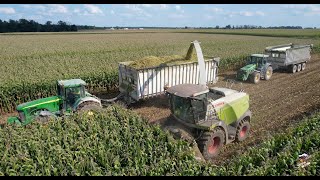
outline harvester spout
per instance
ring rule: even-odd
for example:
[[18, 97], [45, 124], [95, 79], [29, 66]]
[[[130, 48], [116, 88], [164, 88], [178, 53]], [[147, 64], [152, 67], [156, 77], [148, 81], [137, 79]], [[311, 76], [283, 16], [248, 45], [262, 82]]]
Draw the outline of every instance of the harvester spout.
[[190, 60], [192, 56], [193, 52], [193, 48], [195, 48], [198, 61], [199, 67], [199, 84], [202, 85], [206, 86], [207, 79], [206, 78], [206, 74], [204, 58], [200, 45], [200, 41], [199, 43], [196, 39], [195, 41], [191, 42], [191, 44], [189, 48], [186, 56], [186, 60]]

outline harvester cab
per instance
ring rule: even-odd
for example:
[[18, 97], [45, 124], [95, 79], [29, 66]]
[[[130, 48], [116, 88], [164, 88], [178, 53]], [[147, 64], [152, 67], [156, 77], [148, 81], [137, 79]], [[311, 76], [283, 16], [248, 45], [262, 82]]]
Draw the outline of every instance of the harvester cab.
[[251, 82], [256, 84], [257, 83], [262, 79], [269, 80], [271, 77], [273, 72], [272, 67], [270, 63], [268, 63], [268, 59], [269, 55], [261, 54], [253, 54], [248, 57], [246, 65], [240, 69], [237, 73], [237, 79], [241, 81], [245, 81], [249, 79], [250, 79]]
[[[70, 79], [68, 80], [58, 80], [56, 85], [57, 89], [57, 95], [36, 100], [24, 103], [17, 106], [19, 117], [8, 117], [8, 123], [10, 124], [15, 123], [23, 125], [26, 125], [30, 123], [35, 120], [45, 122], [52, 118], [56, 118], [60, 116], [69, 115], [74, 112], [81, 112], [84, 110], [97, 109], [102, 107], [100, 99], [93, 95], [87, 92], [85, 88], [86, 83], [80, 79]], [[93, 112], [87, 112], [92, 114]]]

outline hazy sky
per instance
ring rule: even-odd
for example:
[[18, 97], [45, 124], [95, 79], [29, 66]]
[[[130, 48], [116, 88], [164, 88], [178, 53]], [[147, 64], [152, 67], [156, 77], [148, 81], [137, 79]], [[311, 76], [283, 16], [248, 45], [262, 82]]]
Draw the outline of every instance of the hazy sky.
[[41, 23], [48, 21], [55, 23], [60, 20], [73, 24], [82, 25], [109, 26], [163, 26], [172, 27], [181, 26], [210, 27], [218, 25], [225, 26], [229, 24], [234, 25], [245, 25], [278, 26], [283, 25], [287, 26], [320, 27], [320, 4], [239, 4], [29, 4], [0, 4], [0, 20], [7, 20], [12, 19], [16, 20], [23, 18], [30, 20], [34, 20]]

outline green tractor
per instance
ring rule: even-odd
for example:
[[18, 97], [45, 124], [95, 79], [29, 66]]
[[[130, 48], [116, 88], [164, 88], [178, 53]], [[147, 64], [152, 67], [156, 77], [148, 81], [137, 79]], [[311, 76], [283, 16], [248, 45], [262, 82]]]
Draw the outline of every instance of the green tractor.
[[255, 84], [259, 82], [260, 80], [261, 79], [268, 80], [271, 78], [273, 71], [273, 69], [271, 65], [267, 60], [269, 56], [264, 54], [252, 54], [252, 55], [248, 57], [247, 63], [246, 66], [242, 67], [237, 73], [237, 79], [241, 81], [247, 81], [249, 78], [250, 82], [251, 82]]
[[43, 122], [47, 122], [50, 118], [54, 118], [65, 115], [69, 115], [74, 112], [82, 112], [86, 111], [90, 116], [93, 112], [86, 110], [90, 110], [102, 108], [101, 100], [95, 96], [87, 92], [85, 88], [86, 83], [80, 79], [71, 79], [69, 80], [63, 80], [57, 81], [57, 95], [28, 102], [21, 104], [17, 106], [17, 110], [19, 114], [19, 117], [8, 117], [8, 123], [11, 124], [16, 123], [22, 125], [26, 125], [30, 123], [35, 120]]
[[243, 91], [239, 91], [227, 88], [217, 87], [209, 88], [205, 85], [189, 84], [180, 84], [167, 89], [166, 93], [169, 97], [171, 113], [171, 118], [164, 125], [165, 129], [172, 133], [176, 139], [183, 139], [194, 145], [194, 149], [196, 153], [196, 158], [203, 160], [209, 160], [218, 156], [220, 150], [223, 145], [235, 141], [239, 142], [244, 140], [248, 137], [250, 128], [251, 112], [249, 109], [249, 95]]

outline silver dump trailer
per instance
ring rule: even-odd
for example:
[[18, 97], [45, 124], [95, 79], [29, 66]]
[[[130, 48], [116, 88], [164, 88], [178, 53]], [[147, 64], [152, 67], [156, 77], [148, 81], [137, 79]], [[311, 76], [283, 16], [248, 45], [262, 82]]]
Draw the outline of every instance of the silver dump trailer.
[[306, 63], [310, 60], [311, 56], [310, 54], [311, 52], [312, 44], [308, 45], [295, 45], [291, 43], [292, 44], [287, 44], [275, 46], [266, 47], [265, 50], [265, 54], [269, 56], [267, 61], [271, 64], [273, 69], [286, 69], [293, 73], [301, 71], [305, 69], [306, 67]]
[[[170, 65], [162, 65], [154, 67], [142, 68], [138, 69], [128, 66], [133, 61], [123, 62], [119, 62], [119, 86], [120, 94], [122, 94], [125, 101], [128, 104], [144, 99], [157, 96], [165, 93], [165, 89], [172, 86], [180, 84], [204, 84], [199, 81], [206, 81], [204, 83], [209, 84], [213, 84], [217, 82], [218, 78], [218, 67], [220, 58], [216, 58], [204, 59], [200, 46], [198, 41], [193, 41], [190, 46], [189, 51], [191, 48], [195, 48], [197, 54], [198, 62], [187, 62], [178, 64]], [[186, 56], [188, 57], [189, 50]]]

